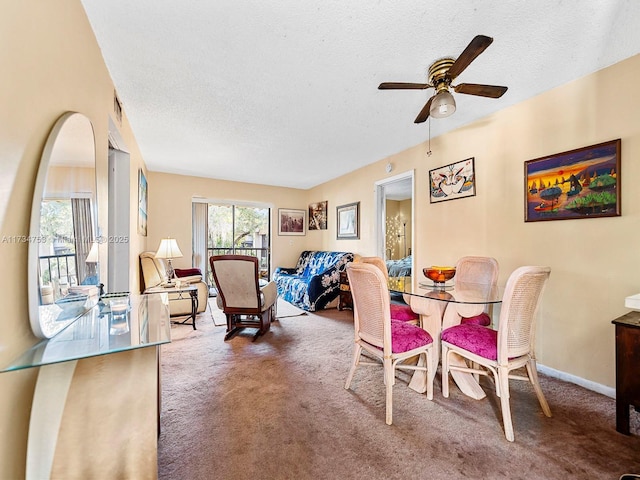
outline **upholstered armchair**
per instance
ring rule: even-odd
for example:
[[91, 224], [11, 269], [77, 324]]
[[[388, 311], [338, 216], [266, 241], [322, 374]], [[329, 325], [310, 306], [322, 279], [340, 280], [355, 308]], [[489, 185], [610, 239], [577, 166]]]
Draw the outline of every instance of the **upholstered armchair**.
[[253, 328], [257, 330], [252, 340], [267, 332], [274, 317], [275, 304], [277, 300], [277, 287], [273, 281], [260, 285], [258, 261], [257, 257], [242, 255], [221, 255], [209, 257], [210, 264], [218, 294], [217, 303], [225, 315], [227, 322], [226, 341], [245, 328]]
[[[166, 267], [162, 259], [155, 258], [155, 252], [144, 252], [139, 255], [140, 259], [140, 265], [142, 273], [141, 277], [144, 283], [142, 287], [142, 291], [155, 287], [161, 286], [166, 282], [167, 278]], [[184, 272], [176, 268], [176, 275], [181, 282], [188, 285], [196, 286], [198, 290], [197, 294], [198, 300], [197, 313], [201, 313], [205, 311], [207, 307], [208, 295], [208, 285], [203, 281], [202, 276], [197, 269], [190, 269]], [[177, 316], [190, 315], [192, 310], [191, 300], [187, 297], [177, 300], [178, 294], [170, 294], [170, 298], [169, 307], [171, 316]], [[180, 276], [186, 273], [191, 275]]]

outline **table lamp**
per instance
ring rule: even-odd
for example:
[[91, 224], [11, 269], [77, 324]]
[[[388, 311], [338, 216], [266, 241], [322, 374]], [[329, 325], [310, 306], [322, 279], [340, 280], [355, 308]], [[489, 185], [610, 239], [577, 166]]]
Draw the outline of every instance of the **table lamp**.
[[155, 255], [156, 258], [167, 259], [167, 281], [170, 283], [174, 277], [175, 273], [172, 264], [172, 259], [184, 256], [179, 248], [176, 240], [172, 238], [166, 238], [161, 240], [159, 247]]
[[98, 281], [97, 264], [99, 261], [99, 248], [97, 242], [93, 242], [85, 260], [86, 267], [84, 272], [85, 276], [80, 285], [98, 285]]
[[94, 264], [98, 262], [98, 242], [93, 242], [90, 250], [86, 258], [85, 263], [94, 263]]

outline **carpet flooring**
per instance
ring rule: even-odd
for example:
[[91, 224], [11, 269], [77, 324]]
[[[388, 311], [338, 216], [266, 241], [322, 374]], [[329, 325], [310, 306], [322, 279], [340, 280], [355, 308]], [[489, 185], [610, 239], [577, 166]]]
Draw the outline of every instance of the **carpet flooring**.
[[[516, 442], [505, 441], [499, 403], [490, 380], [482, 380], [488, 398], [476, 402], [452, 386], [450, 398], [442, 398], [439, 372], [436, 378], [433, 401], [407, 388], [408, 377], [399, 376], [394, 389], [393, 426], [385, 425], [385, 401], [382, 368], [359, 367], [350, 390], [343, 389], [352, 356], [353, 333], [352, 312], [333, 309], [307, 314], [279, 300], [278, 313], [281, 317], [267, 334], [252, 342], [252, 329], [224, 342], [225, 327], [215, 326], [210, 313], [199, 314], [196, 331], [185, 325], [172, 325], [172, 343], [162, 346], [161, 360], [162, 382], [161, 431], [158, 448], [159, 479], [531, 479], [618, 479], [622, 473], [640, 473], [640, 430], [637, 412], [633, 412], [632, 437], [615, 431], [615, 400], [543, 374], [540, 380], [554, 417], [545, 418], [529, 383], [512, 381], [510, 394]], [[213, 316], [218, 324], [222, 314], [214, 305]]]

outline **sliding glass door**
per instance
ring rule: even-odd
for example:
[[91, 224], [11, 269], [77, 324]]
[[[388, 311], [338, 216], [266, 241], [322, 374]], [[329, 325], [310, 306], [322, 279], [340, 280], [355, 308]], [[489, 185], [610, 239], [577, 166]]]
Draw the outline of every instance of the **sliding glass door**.
[[[270, 208], [222, 204], [208, 204], [207, 221], [208, 225], [207, 232], [207, 258], [213, 255], [235, 254], [255, 256], [259, 259], [259, 270], [261, 278], [268, 280], [270, 273]], [[207, 277], [209, 286], [214, 284], [208, 260], [207, 262]]]

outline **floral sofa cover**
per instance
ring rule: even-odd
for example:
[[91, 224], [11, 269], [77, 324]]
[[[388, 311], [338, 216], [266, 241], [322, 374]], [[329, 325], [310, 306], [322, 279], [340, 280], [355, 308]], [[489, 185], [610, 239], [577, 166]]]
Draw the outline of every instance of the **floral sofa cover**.
[[339, 296], [340, 272], [345, 271], [346, 264], [354, 260], [354, 254], [346, 252], [320, 251], [302, 251], [295, 268], [288, 268], [278, 267], [274, 272], [273, 278], [276, 283], [279, 296], [286, 301], [306, 311], [314, 311], [324, 309], [331, 302]]

